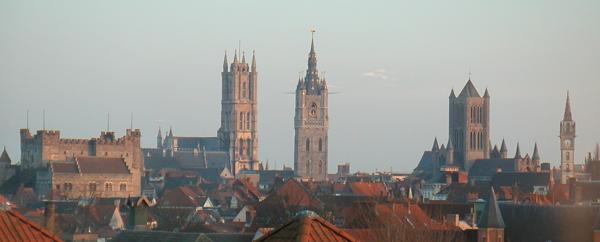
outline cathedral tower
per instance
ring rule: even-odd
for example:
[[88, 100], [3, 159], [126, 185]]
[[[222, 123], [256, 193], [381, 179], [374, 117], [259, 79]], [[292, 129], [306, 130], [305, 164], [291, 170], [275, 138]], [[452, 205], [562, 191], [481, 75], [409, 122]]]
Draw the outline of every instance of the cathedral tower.
[[457, 165], [461, 165], [464, 170], [468, 170], [473, 161], [477, 159], [484, 159], [489, 158], [490, 144], [489, 146], [490, 134], [489, 135], [490, 125], [489, 119], [490, 111], [490, 96], [486, 88], [483, 98], [481, 97], [469, 78], [467, 83], [457, 98], [452, 89], [449, 99], [449, 136], [454, 146], [454, 160]]
[[566, 184], [569, 178], [574, 177], [574, 149], [576, 133], [576, 127], [575, 123], [572, 118], [570, 103], [570, 98], [567, 92], [567, 97], [563, 120], [560, 123], [560, 128], [561, 156], [561, 184]]
[[239, 62], [238, 58], [238, 53], [235, 53], [233, 62], [229, 65], [227, 59], [227, 54], [225, 54], [223, 65], [222, 77], [221, 126], [218, 132], [218, 136], [220, 143], [220, 147], [225, 151], [229, 153], [230, 167], [232, 171], [236, 174], [241, 170], [259, 170], [258, 153], [258, 115], [257, 106], [258, 102], [257, 89], [258, 76], [256, 69], [256, 62], [254, 53], [253, 53], [251, 66], [247, 64], [243, 53]]
[[317, 67], [317, 61], [313, 39], [311, 42], [311, 47], [308, 60], [308, 67], [305, 77], [299, 79], [296, 90], [295, 113], [295, 120], [294, 165], [296, 175], [305, 178], [311, 178], [317, 181], [326, 180], [327, 176], [328, 158], [328, 92], [326, 80], [319, 77]]

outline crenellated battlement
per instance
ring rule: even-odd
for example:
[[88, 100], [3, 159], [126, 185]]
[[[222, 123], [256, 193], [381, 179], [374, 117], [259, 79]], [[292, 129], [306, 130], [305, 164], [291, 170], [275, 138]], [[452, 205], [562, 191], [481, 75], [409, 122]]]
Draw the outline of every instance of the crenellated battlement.
[[61, 144], [87, 144], [91, 141], [88, 139], [60, 139], [59, 142]]

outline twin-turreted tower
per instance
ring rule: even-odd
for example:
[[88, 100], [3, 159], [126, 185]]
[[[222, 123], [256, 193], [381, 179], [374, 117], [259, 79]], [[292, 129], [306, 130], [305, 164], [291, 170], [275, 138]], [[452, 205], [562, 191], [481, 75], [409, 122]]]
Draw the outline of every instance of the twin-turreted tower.
[[318, 76], [316, 53], [314, 47], [314, 38], [311, 42], [311, 47], [308, 60], [308, 66], [305, 77], [299, 79], [296, 90], [295, 113], [294, 126], [295, 124], [294, 165], [296, 175], [302, 178], [318, 181], [327, 180], [328, 154], [328, 91], [326, 79]]
[[224, 58], [222, 76], [221, 126], [218, 131], [218, 135], [221, 149], [229, 153], [229, 157], [231, 170], [236, 174], [241, 170], [259, 170], [258, 151], [258, 112], [257, 108], [258, 102], [257, 88], [258, 76], [256, 69], [256, 62], [254, 53], [253, 53], [251, 66], [247, 64], [243, 53], [240, 62], [238, 59], [238, 54], [235, 53], [233, 62], [229, 65], [226, 53]]

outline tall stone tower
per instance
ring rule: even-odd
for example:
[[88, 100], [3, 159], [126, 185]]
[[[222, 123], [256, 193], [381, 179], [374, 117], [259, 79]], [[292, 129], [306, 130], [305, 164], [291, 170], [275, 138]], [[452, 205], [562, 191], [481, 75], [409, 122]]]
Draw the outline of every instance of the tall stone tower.
[[569, 178], [574, 177], [574, 151], [576, 132], [576, 125], [572, 118], [570, 103], [570, 98], [567, 92], [567, 97], [563, 120], [560, 123], [560, 127], [561, 157], [561, 184], [566, 184]]
[[238, 54], [236, 51], [233, 62], [229, 65], [227, 59], [227, 54], [225, 54], [223, 65], [222, 77], [221, 126], [218, 132], [218, 136], [221, 148], [229, 153], [230, 162], [229, 166], [235, 175], [241, 170], [259, 170], [258, 151], [258, 109], [257, 111], [258, 101], [257, 89], [258, 75], [256, 69], [256, 62], [254, 53], [253, 53], [251, 66], [246, 63], [245, 54], [242, 54], [241, 61], [238, 60]]
[[452, 89], [449, 99], [449, 135], [450, 139], [454, 145], [454, 160], [457, 165], [462, 165], [463, 170], [469, 170], [473, 160], [489, 158], [490, 122], [489, 123], [490, 107], [490, 97], [487, 88], [482, 98], [469, 78], [468, 82], [457, 97]]
[[311, 42], [311, 47], [308, 60], [308, 67], [304, 79], [299, 78], [296, 90], [295, 113], [295, 123], [294, 163], [296, 175], [305, 178], [312, 178], [313, 180], [320, 181], [326, 180], [327, 176], [328, 158], [328, 92], [326, 80], [319, 77], [317, 67], [317, 61], [313, 39]]

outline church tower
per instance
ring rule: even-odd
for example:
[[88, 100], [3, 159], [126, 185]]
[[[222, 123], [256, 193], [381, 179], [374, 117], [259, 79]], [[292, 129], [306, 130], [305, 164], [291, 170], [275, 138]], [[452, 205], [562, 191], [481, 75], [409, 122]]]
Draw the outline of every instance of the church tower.
[[305, 77], [299, 79], [296, 90], [295, 113], [295, 120], [294, 165], [296, 175], [300, 177], [320, 181], [326, 180], [327, 176], [328, 158], [328, 92], [326, 80], [319, 77], [317, 67], [317, 61], [313, 39], [311, 42], [311, 47], [308, 60], [308, 67]]
[[473, 161], [477, 159], [484, 159], [489, 158], [490, 149], [489, 145], [490, 135], [489, 131], [490, 127], [489, 117], [490, 113], [490, 97], [487, 88], [482, 98], [470, 79], [457, 97], [452, 89], [449, 99], [449, 136], [454, 146], [454, 160], [456, 164], [462, 166], [463, 170], [468, 170]]
[[245, 54], [242, 54], [240, 62], [238, 59], [238, 54], [236, 51], [233, 62], [229, 65], [227, 59], [227, 53], [224, 57], [222, 75], [221, 128], [217, 131], [221, 149], [228, 152], [230, 162], [229, 166], [235, 175], [241, 170], [259, 170], [258, 153], [258, 115], [257, 106], [258, 102], [257, 89], [258, 75], [256, 69], [256, 62], [254, 53], [253, 53], [251, 66], [246, 63]]
[[159, 128], [157, 138], [157, 149], [162, 149], [163, 147], [163, 141], [162, 134], [160, 126]]
[[574, 177], [574, 151], [576, 132], [576, 127], [575, 123], [572, 118], [570, 103], [570, 98], [567, 92], [567, 97], [563, 120], [560, 123], [560, 128], [561, 156], [561, 184], [566, 184], [569, 178]]

